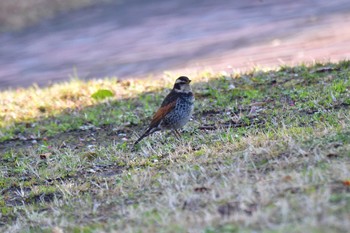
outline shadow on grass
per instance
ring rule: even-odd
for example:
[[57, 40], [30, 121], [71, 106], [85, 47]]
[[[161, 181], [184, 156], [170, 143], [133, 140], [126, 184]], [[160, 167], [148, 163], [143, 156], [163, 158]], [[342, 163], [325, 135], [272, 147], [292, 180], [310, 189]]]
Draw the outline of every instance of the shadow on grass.
[[[113, 144], [128, 144], [133, 143], [136, 134], [140, 134], [147, 127], [153, 113], [157, 108], [168, 91], [166, 90], [161, 93], [157, 92], [152, 92], [142, 93], [136, 97], [109, 101], [100, 103], [80, 109], [75, 108], [67, 110], [59, 114], [43, 119], [34, 119], [29, 122], [16, 122], [13, 129], [0, 128], [3, 134], [12, 134], [10, 139], [3, 139], [0, 143], [0, 152], [5, 152], [13, 150], [22, 150], [28, 148], [37, 148], [43, 146], [46, 148], [51, 146], [68, 147], [75, 149], [91, 146]], [[202, 124], [198, 129], [201, 130], [215, 130], [219, 125], [198, 118], [206, 118], [210, 119], [221, 114], [226, 110], [222, 106], [216, 109], [215, 96], [219, 94], [210, 87], [226, 81], [220, 77], [219, 79], [206, 82], [197, 82], [192, 86], [195, 93], [198, 89], [201, 92], [196, 95], [197, 102], [202, 100], [208, 98], [208, 102], [204, 109], [195, 108], [194, 121], [200, 120]], [[237, 122], [236, 127], [247, 126], [250, 122]], [[226, 121], [220, 123], [224, 127], [231, 127], [230, 123]], [[232, 114], [238, 114], [238, 111], [232, 111]], [[225, 102], [231, 102], [231, 99], [226, 99]]]
[[[274, 115], [273, 110], [297, 111], [301, 114], [311, 115], [318, 114], [321, 107], [329, 109], [340, 108], [350, 104], [346, 97], [343, 102], [339, 98], [334, 101], [329, 102], [328, 97], [318, 105], [312, 104], [312, 96], [325, 87], [322, 83], [327, 82], [331, 84], [335, 80], [328, 77], [333, 74], [345, 76], [350, 64], [347, 60], [338, 64], [317, 64], [313, 67], [307, 67], [303, 65], [294, 67], [283, 67], [279, 70], [266, 72], [256, 71], [241, 75], [237, 78], [233, 74], [223, 75], [212, 75], [212, 79], [205, 81], [201, 78], [192, 85], [196, 98], [196, 105], [193, 120], [189, 125], [196, 125], [195, 130], [192, 126], [192, 134], [220, 128], [260, 127], [268, 121], [270, 125]], [[127, 98], [107, 101], [80, 109], [69, 109], [57, 115], [40, 120], [34, 119], [30, 122], [18, 122], [12, 130], [12, 138], [0, 142], [0, 152], [30, 148], [57, 146], [75, 149], [101, 145], [120, 144], [126, 145], [133, 143], [134, 139], [146, 128], [153, 113], [160, 104], [163, 98], [169, 90], [165, 90], [160, 94], [154, 91], [140, 94], [134, 98]], [[345, 93], [340, 82], [340, 95]], [[2, 128], [0, 132], [8, 133], [9, 129]], [[270, 108], [270, 112], [262, 111]], [[335, 86], [334, 92], [338, 91]], [[310, 86], [310, 91], [306, 88]]]

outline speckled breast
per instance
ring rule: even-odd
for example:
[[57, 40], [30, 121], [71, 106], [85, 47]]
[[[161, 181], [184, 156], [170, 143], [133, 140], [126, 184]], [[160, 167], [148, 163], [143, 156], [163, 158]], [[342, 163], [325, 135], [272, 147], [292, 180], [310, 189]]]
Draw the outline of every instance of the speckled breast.
[[183, 127], [190, 119], [193, 111], [194, 103], [194, 98], [192, 93], [188, 93], [190, 94], [184, 94], [178, 98], [176, 105], [173, 111], [168, 114], [166, 116], [161, 124], [161, 127], [165, 129], [177, 129]]

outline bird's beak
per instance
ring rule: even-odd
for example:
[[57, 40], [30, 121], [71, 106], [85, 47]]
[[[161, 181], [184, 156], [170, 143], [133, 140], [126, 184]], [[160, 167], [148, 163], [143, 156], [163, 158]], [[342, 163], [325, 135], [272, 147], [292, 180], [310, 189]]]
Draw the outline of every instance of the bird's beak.
[[188, 83], [191, 83], [191, 80], [189, 80]]

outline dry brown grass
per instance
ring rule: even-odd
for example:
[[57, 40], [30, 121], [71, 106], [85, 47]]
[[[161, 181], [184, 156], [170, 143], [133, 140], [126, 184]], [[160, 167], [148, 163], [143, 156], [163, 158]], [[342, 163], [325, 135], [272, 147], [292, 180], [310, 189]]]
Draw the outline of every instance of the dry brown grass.
[[76, 9], [87, 6], [97, 3], [106, 1], [104, 0], [2, 0], [0, 3], [0, 31], [9, 30], [17, 30], [36, 23], [43, 19], [46, 19], [54, 16], [58, 13], [64, 11]]

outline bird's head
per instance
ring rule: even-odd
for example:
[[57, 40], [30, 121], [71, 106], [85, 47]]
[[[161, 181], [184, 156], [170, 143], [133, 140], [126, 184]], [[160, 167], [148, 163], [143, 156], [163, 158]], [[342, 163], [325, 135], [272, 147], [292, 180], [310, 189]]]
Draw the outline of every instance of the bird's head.
[[173, 89], [174, 91], [183, 93], [187, 93], [192, 92], [190, 85], [191, 80], [188, 77], [184, 76], [180, 76], [180, 77], [176, 79]]

